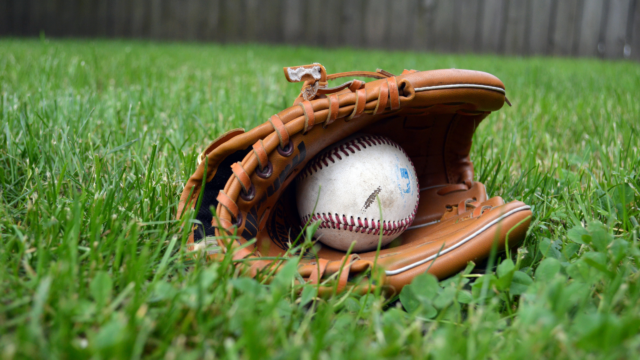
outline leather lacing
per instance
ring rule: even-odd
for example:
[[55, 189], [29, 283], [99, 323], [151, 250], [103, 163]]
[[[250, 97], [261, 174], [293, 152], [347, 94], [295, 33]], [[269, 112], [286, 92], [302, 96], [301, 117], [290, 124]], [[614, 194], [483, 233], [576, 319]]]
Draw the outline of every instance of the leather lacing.
[[[483, 205], [475, 198], [472, 198], [461, 201], [455, 205], [447, 205], [446, 208], [447, 212], [453, 211], [454, 207], [457, 209], [457, 215], [461, 215], [469, 211], [473, 210], [472, 217], [476, 217], [482, 215], [486, 211], [492, 209], [492, 206], [488, 205], [481, 206]], [[473, 185], [473, 181], [466, 181], [459, 184], [453, 184], [447, 185], [443, 187], [436, 192], [437, 194], [442, 196], [457, 191], [466, 191], [470, 190]]]
[[[218, 204], [217, 213], [219, 218], [212, 221], [212, 225], [233, 235], [233, 228], [242, 226], [242, 214], [235, 200], [239, 197], [247, 202], [255, 198], [256, 191], [250, 177], [253, 173], [262, 178], [268, 178], [273, 175], [273, 168], [268, 156], [276, 150], [280, 156], [290, 156], [294, 150], [289, 136], [301, 132], [305, 134], [320, 122], [324, 128], [340, 118], [355, 119], [366, 113], [379, 114], [385, 111], [400, 109], [400, 91], [395, 77], [383, 70], [375, 73], [365, 72], [352, 72], [329, 75], [326, 79], [334, 79], [347, 76], [362, 76], [386, 79], [379, 87], [375, 97], [364, 88], [364, 82], [354, 80], [334, 88], [327, 88], [319, 85], [317, 94], [330, 94], [327, 98], [317, 99], [313, 101], [306, 100], [298, 103], [303, 113], [293, 118], [291, 110], [281, 112], [270, 117], [269, 122], [274, 129], [273, 133], [253, 144], [252, 149], [241, 162], [231, 165], [233, 175], [217, 196]], [[257, 250], [250, 250], [245, 247], [236, 249], [233, 256], [234, 260], [261, 257]], [[350, 256], [338, 280], [338, 286], [340, 291], [346, 284], [353, 261], [361, 261]], [[265, 267], [273, 263], [271, 261], [254, 260], [249, 267], [250, 275], [254, 276]], [[326, 265], [322, 259], [317, 273], [310, 276], [310, 282], [317, 281], [321, 278]], [[348, 88], [354, 93], [331, 94]], [[350, 112], [340, 114], [340, 110], [353, 106]]]

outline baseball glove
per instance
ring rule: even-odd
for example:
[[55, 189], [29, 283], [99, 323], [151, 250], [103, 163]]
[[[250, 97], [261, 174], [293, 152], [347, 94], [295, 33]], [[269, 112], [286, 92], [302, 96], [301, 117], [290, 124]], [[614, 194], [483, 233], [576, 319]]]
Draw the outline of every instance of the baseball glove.
[[[416, 276], [428, 270], [438, 278], [445, 278], [465, 268], [468, 262], [487, 258], [495, 241], [500, 249], [519, 245], [525, 237], [531, 218], [530, 207], [519, 201], [505, 203], [501, 197], [488, 198], [484, 184], [474, 181], [474, 170], [469, 154], [475, 129], [492, 111], [499, 110], [507, 100], [503, 83], [494, 76], [482, 72], [454, 69], [426, 71], [406, 70], [398, 77], [381, 69], [375, 72], [357, 71], [328, 75], [321, 64], [283, 68], [288, 82], [303, 82], [302, 90], [292, 106], [270, 117], [268, 121], [247, 132], [242, 129], [231, 130], [210, 144], [200, 156], [199, 166], [186, 184], [179, 203], [178, 218], [189, 208], [194, 208], [200, 224], [193, 227], [188, 242], [192, 249], [206, 249], [208, 258], [221, 260], [228, 252], [241, 273], [250, 276], [270, 276], [279, 270], [287, 257], [294, 256], [300, 259], [298, 267], [299, 279], [317, 285], [320, 292], [350, 290], [362, 292], [376, 286], [397, 293]], [[390, 138], [404, 149], [414, 163], [420, 186], [420, 199], [413, 223], [400, 237], [379, 251], [351, 254], [317, 243], [311, 247], [299, 247], [304, 227], [295, 205], [295, 187], [290, 184], [314, 156], [323, 149], [357, 132]], [[356, 231], [363, 231], [363, 225], [345, 217], [336, 216], [330, 220]], [[355, 79], [336, 87], [329, 87], [327, 81], [344, 77], [377, 79], [366, 83]], [[379, 232], [393, 231], [390, 226], [377, 224]], [[371, 271], [374, 267], [385, 271]]]

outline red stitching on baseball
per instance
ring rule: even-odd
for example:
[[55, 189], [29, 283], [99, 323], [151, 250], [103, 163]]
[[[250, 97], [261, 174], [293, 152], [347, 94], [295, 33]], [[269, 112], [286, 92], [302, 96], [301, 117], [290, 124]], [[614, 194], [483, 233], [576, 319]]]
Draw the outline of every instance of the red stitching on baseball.
[[330, 166], [329, 162], [335, 163], [334, 155], [339, 160], [343, 159], [340, 153], [341, 153], [347, 156], [357, 151], [361, 151], [369, 146], [381, 145], [385, 144], [390, 145], [400, 150], [409, 158], [409, 157], [405, 150], [396, 143], [382, 136], [376, 135], [371, 135], [367, 134], [349, 141], [334, 148], [311, 160], [298, 176], [300, 180], [312, 175], [325, 167]]

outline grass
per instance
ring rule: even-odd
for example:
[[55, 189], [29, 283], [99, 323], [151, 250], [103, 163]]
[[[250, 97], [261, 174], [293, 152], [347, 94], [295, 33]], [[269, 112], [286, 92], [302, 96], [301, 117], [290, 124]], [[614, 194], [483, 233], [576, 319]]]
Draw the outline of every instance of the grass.
[[[548, 58], [514, 58], [246, 45], [164, 44], [124, 41], [62, 41], [1, 39], [0, 46], [0, 358], [127, 358], [204, 359], [317, 358], [323, 359], [396, 358], [626, 358], [636, 356], [640, 348], [639, 222], [640, 218], [640, 67], [637, 63]], [[180, 191], [194, 169], [197, 155], [213, 138], [234, 127], [252, 128], [291, 103], [300, 86], [285, 82], [281, 67], [320, 62], [331, 72], [382, 68], [398, 74], [403, 69], [467, 68], [491, 72], [505, 82], [512, 105], [490, 116], [476, 132], [472, 154], [478, 179], [486, 184], [490, 194], [524, 201], [533, 206], [534, 218], [524, 246], [509, 256], [501, 255], [496, 268], [467, 272], [440, 283], [424, 274], [397, 301], [387, 302], [374, 296], [357, 297], [349, 294], [326, 300], [297, 299], [291, 287], [292, 273], [286, 270], [268, 287], [246, 278], [235, 278], [229, 266], [186, 259], [181, 224], [174, 220]]]

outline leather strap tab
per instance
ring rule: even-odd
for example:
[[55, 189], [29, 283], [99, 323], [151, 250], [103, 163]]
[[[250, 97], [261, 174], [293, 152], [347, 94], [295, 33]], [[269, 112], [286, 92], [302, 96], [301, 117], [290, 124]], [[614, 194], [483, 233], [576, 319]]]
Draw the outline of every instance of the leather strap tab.
[[329, 94], [336, 93], [340, 91], [345, 89], [349, 89], [350, 91], [354, 92], [359, 89], [364, 88], [365, 82], [358, 80], [353, 80], [348, 82], [347, 82], [335, 87], [330, 88], [326, 87], [319, 87], [316, 92], [316, 94]]
[[395, 77], [391, 78], [388, 78], [387, 81], [389, 88], [389, 93], [391, 110], [396, 110], [400, 108], [399, 92], [397, 82]]
[[379, 88], [379, 90], [378, 101], [374, 110], [374, 115], [380, 114], [380, 113], [384, 112], [388, 102], [389, 92], [389, 86], [387, 82], [382, 82], [382, 83]]
[[336, 120], [338, 116], [339, 110], [339, 99], [337, 94], [333, 94], [328, 97], [329, 105], [329, 112], [326, 120], [323, 126], [325, 128]]
[[365, 108], [366, 102], [366, 89], [359, 89], [356, 93], [356, 103], [354, 107], [354, 109], [352, 113], [349, 117], [349, 119], [353, 119], [358, 117], [361, 116]]
[[317, 266], [314, 266], [312, 271], [308, 279], [308, 283], [313, 284], [319, 284], [323, 276], [327, 266], [329, 262], [329, 260], [320, 258], [322, 259], [318, 259], [318, 261]]
[[244, 191], [247, 192], [251, 186], [251, 181], [249, 176], [246, 171], [242, 166], [240, 162], [237, 162], [233, 164], [232, 163], [231, 168], [233, 173], [240, 183]]
[[365, 85], [365, 82], [358, 80], [353, 80], [349, 86], [350, 87], [348, 87], [350, 91], [355, 92], [360, 89], [363, 89]]
[[351, 72], [346, 72], [331, 74], [327, 76], [327, 80], [332, 80], [340, 78], [349, 77], [364, 77], [378, 79], [382, 79], [388, 77], [386, 74], [380, 72], [360, 71], [349, 71]]
[[347, 284], [350, 271], [354, 255], [352, 254], [347, 257], [347, 258], [341, 271], [340, 278], [339, 276], [337, 287], [337, 293], [340, 293], [345, 288]]
[[289, 134], [284, 124], [280, 118], [276, 113], [275, 115], [271, 116], [269, 120], [278, 136], [278, 137], [280, 141], [280, 146], [283, 147], [287, 146], [289, 142]]
[[261, 139], [259, 140], [253, 144], [253, 150], [255, 154], [259, 164], [260, 170], [264, 170], [264, 167], [267, 166], [268, 162], [268, 155], [265, 148], [262, 140]]
[[310, 130], [312, 129], [315, 123], [315, 114], [311, 102], [307, 101], [302, 101], [304, 102], [299, 103], [303, 111], [305, 120], [303, 134], [305, 134]]
[[237, 205], [224, 191], [225, 190], [220, 190], [218, 195], [217, 197], [217, 201], [235, 218], [237, 218], [239, 210], [238, 206]]

